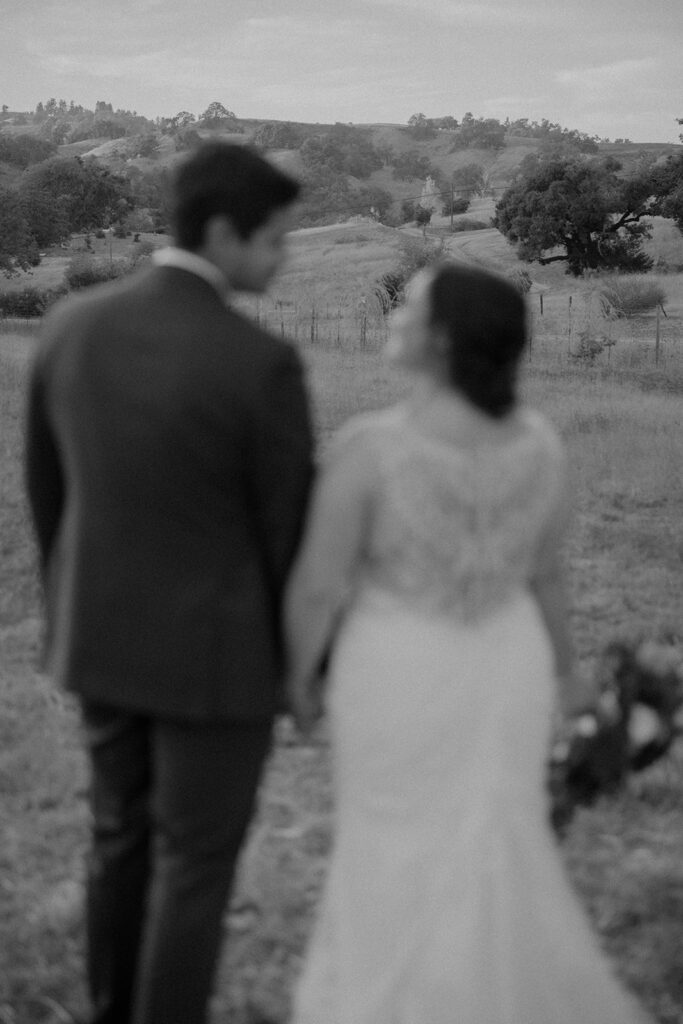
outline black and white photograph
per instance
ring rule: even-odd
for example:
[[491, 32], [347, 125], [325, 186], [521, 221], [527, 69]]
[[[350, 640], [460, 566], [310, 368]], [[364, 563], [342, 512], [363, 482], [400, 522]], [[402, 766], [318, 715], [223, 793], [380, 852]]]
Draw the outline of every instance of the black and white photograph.
[[683, 1024], [683, 10], [677, 0], [346, 0], [199, 0], [2, 0], [0, 69], [0, 1024]]

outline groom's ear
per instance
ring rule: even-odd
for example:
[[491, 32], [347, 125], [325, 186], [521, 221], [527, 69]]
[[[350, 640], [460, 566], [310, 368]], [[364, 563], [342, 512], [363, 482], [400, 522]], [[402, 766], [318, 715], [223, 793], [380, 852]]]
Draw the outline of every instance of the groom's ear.
[[205, 222], [203, 243], [197, 253], [207, 259], [221, 270], [229, 283], [233, 274], [243, 261], [245, 241], [237, 231], [230, 218], [222, 214], [214, 214]]
[[231, 219], [226, 215], [217, 213], [208, 218], [204, 226], [204, 247], [212, 249], [216, 247], [235, 246], [239, 245], [243, 240], [237, 231]]

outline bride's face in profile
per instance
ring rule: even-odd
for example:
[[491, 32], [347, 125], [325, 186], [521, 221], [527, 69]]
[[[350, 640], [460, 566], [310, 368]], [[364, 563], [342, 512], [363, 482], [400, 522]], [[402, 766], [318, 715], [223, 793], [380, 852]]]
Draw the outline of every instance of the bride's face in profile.
[[421, 272], [412, 279], [408, 286], [404, 304], [391, 315], [389, 337], [385, 351], [386, 357], [393, 363], [411, 370], [433, 373], [440, 364], [438, 333], [430, 323], [429, 285], [432, 276], [427, 272]]

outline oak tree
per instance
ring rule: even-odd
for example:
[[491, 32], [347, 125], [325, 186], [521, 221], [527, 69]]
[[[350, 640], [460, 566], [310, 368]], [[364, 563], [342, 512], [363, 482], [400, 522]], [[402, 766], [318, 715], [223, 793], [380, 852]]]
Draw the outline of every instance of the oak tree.
[[620, 175], [621, 165], [611, 158], [601, 160], [578, 157], [552, 157], [532, 161], [497, 203], [494, 224], [516, 248], [520, 259], [546, 264], [566, 260], [568, 273], [578, 276], [588, 269], [618, 269], [639, 271], [648, 270], [652, 263], [642, 248], [643, 239], [650, 236], [649, 224], [642, 219], [658, 212], [652, 168], [646, 168], [630, 176]]

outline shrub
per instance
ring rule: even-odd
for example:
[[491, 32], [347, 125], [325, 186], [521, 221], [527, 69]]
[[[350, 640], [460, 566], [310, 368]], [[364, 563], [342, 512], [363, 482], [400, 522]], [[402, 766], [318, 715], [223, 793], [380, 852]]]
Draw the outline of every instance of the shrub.
[[41, 318], [50, 304], [66, 292], [66, 287], [51, 289], [39, 289], [33, 286], [27, 286], [22, 289], [0, 294], [0, 316], [22, 319]]
[[138, 242], [132, 254], [128, 259], [126, 264], [123, 264], [123, 272], [135, 270], [142, 264], [149, 262], [151, 257], [158, 247], [154, 243], [149, 240], [143, 240]]
[[369, 235], [358, 233], [353, 235], [348, 234], [337, 236], [334, 241], [334, 244], [363, 244], [370, 241]]
[[415, 208], [415, 223], [425, 229], [430, 222], [432, 217], [432, 210], [419, 205]]
[[645, 276], [627, 275], [629, 276], [613, 276], [601, 289], [601, 300], [605, 314], [621, 318], [633, 316], [655, 309], [659, 306], [663, 306], [666, 299], [666, 293], [664, 289], [656, 278]]
[[533, 283], [528, 271], [522, 268], [516, 268], [506, 274], [507, 279], [515, 286], [522, 295], [527, 295], [530, 291]]
[[136, 258], [147, 257], [151, 256], [158, 248], [152, 240], [144, 239], [138, 243], [136, 251]]
[[102, 262], [86, 256], [76, 256], [70, 262], [65, 272], [65, 280], [70, 289], [75, 290], [111, 280], [121, 276], [129, 269], [128, 264], [124, 261]]
[[464, 196], [456, 196], [452, 198], [448, 196], [442, 207], [442, 215], [445, 216], [455, 215], [465, 213], [469, 207], [470, 201], [468, 197]]
[[404, 199], [401, 204], [401, 213], [402, 223], [408, 223], [414, 221], [416, 206], [414, 201], [408, 199]]
[[460, 232], [487, 229], [491, 227], [491, 223], [471, 218], [464, 217], [459, 220], [454, 222], [452, 229], [453, 233]]
[[398, 268], [406, 281], [419, 270], [429, 266], [443, 258], [444, 254], [444, 240], [434, 241], [408, 237], [400, 242], [400, 256]]
[[152, 216], [147, 208], [138, 208], [128, 213], [125, 217], [124, 224], [120, 227], [124, 232], [123, 236], [115, 232], [115, 237], [124, 237], [132, 232], [136, 234], [143, 232], [147, 233], [153, 231], [154, 227], [154, 221]]
[[434, 177], [436, 173], [428, 158], [417, 151], [413, 150], [405, 151], [395, 156], [394, 163], [393, 177], [398, 180], [407, 180], [418, 178], [423, 180], [430, 176]]
[[374, 293], [381, 309], [385, 315], [401, 303], [404, 294], [405, 278], [402, 271], [399, 270], [385, 273], [376, 283]]
[[442, 259], [444, 255], [444, 248], [443, 241], [436, 243], [409, 238], [400, 243], [400, 260], [393, 270], [386, 273], [376, 282], [374, 293], [383, 312], [387, 313], [400, 304], [403, 299], [406, 285], [410, 278], [418, 271]]
[[605, 336], [594, 333], [590, 325], [586, 325], [583, 330], [579, 331], [577, 337], [577, 342], [574, 349], [570, 353], [571, 358], [578, 362], [590, 363], [594, 363], [598, 356], [602, 353], [604, 349], [611, 347], [615, 343], [611, 339]]

